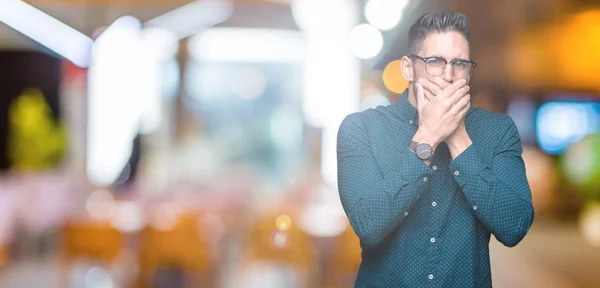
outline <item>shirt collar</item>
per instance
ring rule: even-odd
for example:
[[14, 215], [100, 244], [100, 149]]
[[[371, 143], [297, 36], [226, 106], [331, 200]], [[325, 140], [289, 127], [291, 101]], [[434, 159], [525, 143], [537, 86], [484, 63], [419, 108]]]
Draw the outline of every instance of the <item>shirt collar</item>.
[[409, 98], [408, 87], [400, 96], [399, 100], [393, 106], [395, 114], [412, 125], [418, 125], [418, 118], [417, 109], [409, 102]]

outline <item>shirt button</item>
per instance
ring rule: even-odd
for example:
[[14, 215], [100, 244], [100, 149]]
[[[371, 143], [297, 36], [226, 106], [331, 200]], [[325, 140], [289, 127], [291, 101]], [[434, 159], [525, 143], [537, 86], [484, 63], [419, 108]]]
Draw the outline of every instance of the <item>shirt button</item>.
[[412, 125], [414, 123], [413, 120], [411, 120], [408, 122]]
[[473, 206], [473, 209], [476, 210], [479, 208], [477, 206]]
[[430, 239], [431, 243], [435, 243], [436, 240], [434, 239], [436, 238], [432, 238]]
[[431, 273], [429, 276], [428, 274], [428, 279], [431, 279], [429, 280], [433, 279], [433, 275]]
[[433, 166], [432, 168], [433, 170], [437, 170], [437, 166]]
[[455, 171], [454, 173], [457, 177], [459, 175], [459, 171]]
[[423, 180], [424, 181], [426, 182], [428, 179], [427, 177], [424, 177]]
[[404, 216], [408, 216], [408, 212], [404, 212]]
[[437, 206], [437, 203], [436, 202], [432, 202], [432, 206], [435, 206], [433, 207]]

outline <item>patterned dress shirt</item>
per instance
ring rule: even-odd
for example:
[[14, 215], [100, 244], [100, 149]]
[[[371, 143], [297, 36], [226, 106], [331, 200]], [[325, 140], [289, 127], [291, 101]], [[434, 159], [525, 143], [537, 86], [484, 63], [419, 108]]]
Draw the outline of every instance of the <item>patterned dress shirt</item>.
[[526, 176], [519, 133], [513, 120], [505, 115], [471, 107], [465, 118], [465, 127], [473, 143], [455, 159], [451, 158], [447, 145], [443, 142], [439, 145], [429, 166], [418, 158], [408, 147], [418, 128], [418, 115], [415, 107], [410, 104], [405, 90], [396, 104], [347, 115], [339, 128], [337, 144], [339, 194], [346, 214], [354, 231], [360, 239], [362, 250], [362, 260], [356, 281], [356, 287], [492, 287], [489, 251], [489, 237], [493, 234], [498, 241], [509, 247], [515, 246], [525, 237], [534, 219], [530, 188]]

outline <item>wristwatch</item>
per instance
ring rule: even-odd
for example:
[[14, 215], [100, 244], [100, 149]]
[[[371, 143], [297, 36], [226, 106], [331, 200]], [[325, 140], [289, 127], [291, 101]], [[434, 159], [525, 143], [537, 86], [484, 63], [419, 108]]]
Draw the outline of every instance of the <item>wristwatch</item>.
[[433, 156], [434, 152], [430, 144], [426, 143], [421, 143], [413, 141], [410, 142], [409, 149], [410, 149], [415, 153], [418, 158], [425, 161], [431, 159]]

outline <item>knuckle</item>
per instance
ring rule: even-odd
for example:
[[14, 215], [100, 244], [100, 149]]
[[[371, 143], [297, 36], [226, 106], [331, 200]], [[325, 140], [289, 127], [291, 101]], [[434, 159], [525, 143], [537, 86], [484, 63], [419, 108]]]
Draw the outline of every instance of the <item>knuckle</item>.
[[447, 110], [451, 107], [450, 106], [448, 102], [442, 102], [441, 107], [444, 111], [449, 111]]

